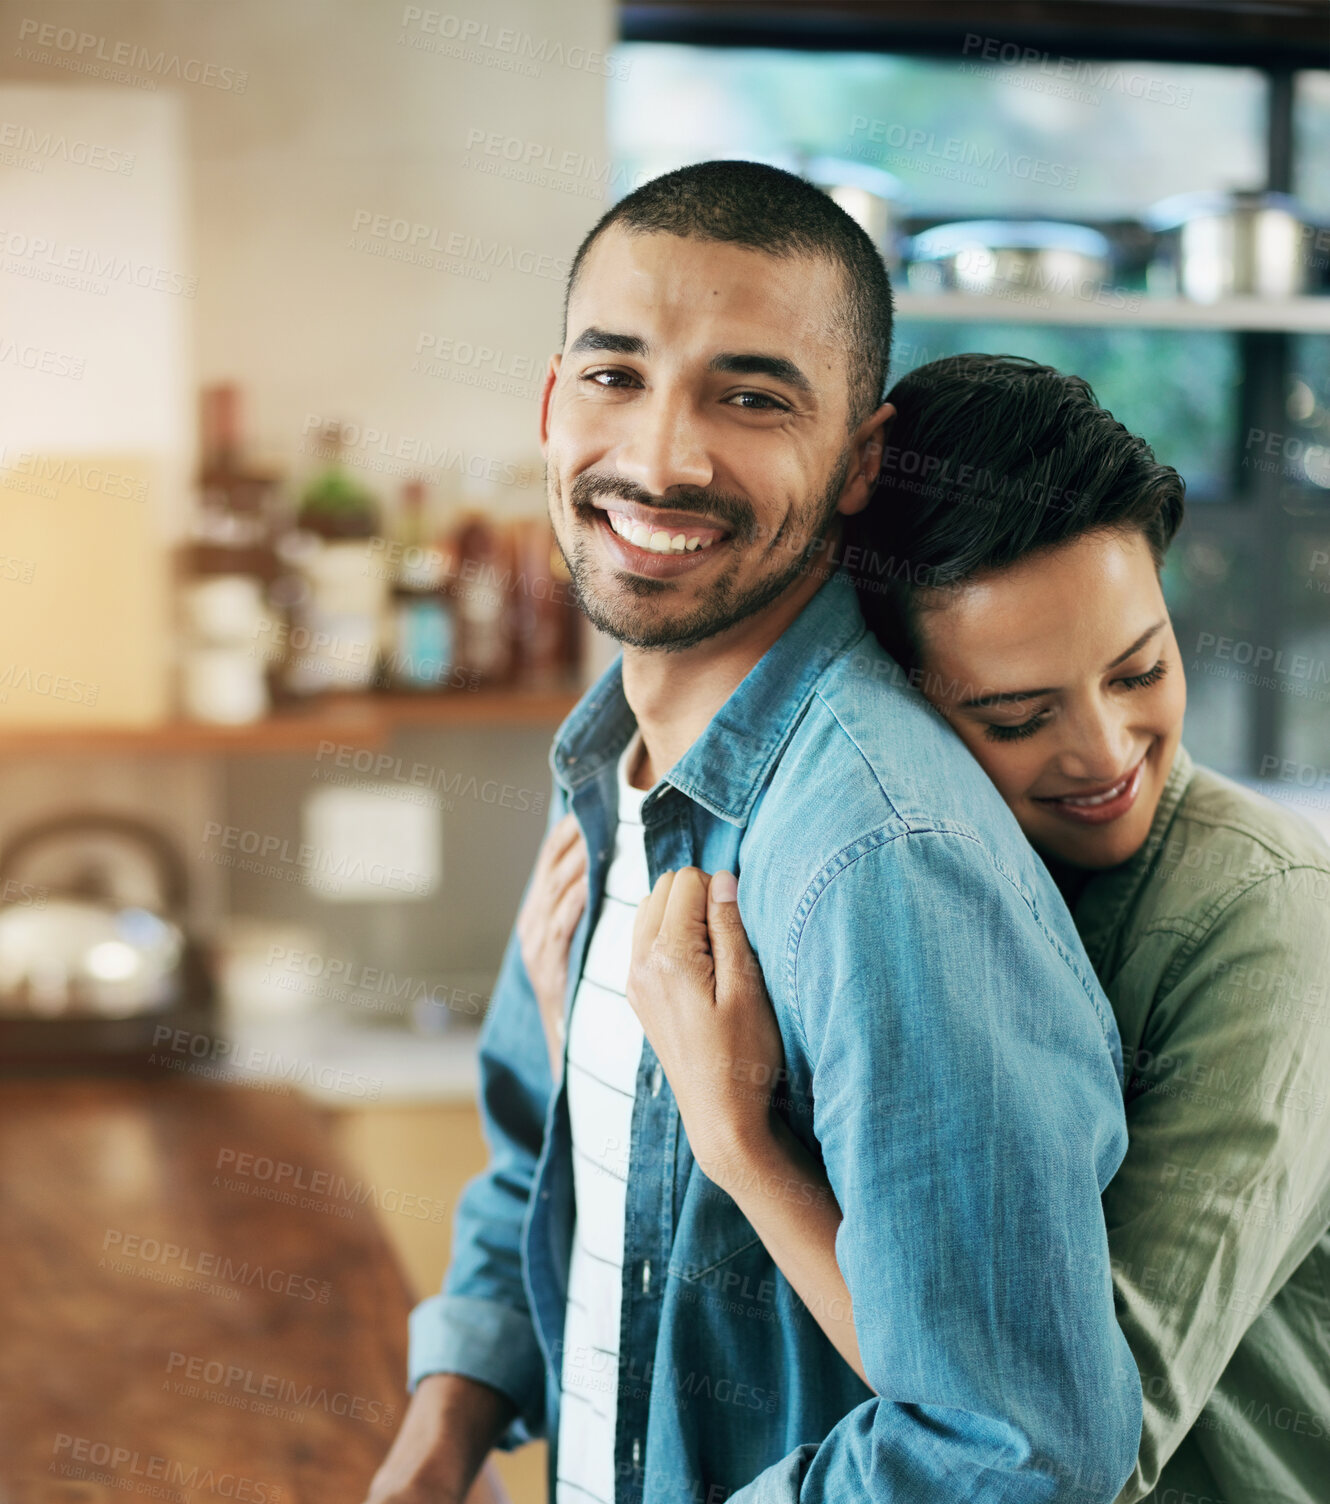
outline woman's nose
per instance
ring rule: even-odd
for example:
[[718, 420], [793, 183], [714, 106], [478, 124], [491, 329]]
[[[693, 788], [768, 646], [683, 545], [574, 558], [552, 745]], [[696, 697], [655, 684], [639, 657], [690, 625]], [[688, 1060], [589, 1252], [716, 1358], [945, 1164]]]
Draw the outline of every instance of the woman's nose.
[[1066, 776], [1096, 783], [1110, 783], [1128, 770], [1134, 751], [1134, 739], [1124, 713], [1112, 706], [1101, 705], [1073, 719], [1069, 727], [1071, 733], [1059, 759], [1061, 770]]

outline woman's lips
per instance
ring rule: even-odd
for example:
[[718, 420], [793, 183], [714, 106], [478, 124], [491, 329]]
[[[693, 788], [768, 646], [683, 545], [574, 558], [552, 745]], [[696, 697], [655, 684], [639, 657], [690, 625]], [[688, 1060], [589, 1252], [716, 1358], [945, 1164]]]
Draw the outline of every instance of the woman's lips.
[[[608, 551], [618, 566], [636, 574], [658, 578], [674, 577], [697, 568], [730, 537], [722, 528], [696, 521], [669, 518], [637, 517], [630, 508], [598, 504], [599, 517], [596, 524]], [[638, 536], [646, 535], [646, 547], [623, 534], [639, 529]]]
[[1109, 823], [1125, 815], [1133, 806], [1140, 792], [1147, 755], [1141, 758], [1134, 768], [1115, 783], [1085, 794], [1060, 796], [1052, 798], [1035, 797], [1035, 802], [1052, 812], [1076, 824], [1099, 825]]

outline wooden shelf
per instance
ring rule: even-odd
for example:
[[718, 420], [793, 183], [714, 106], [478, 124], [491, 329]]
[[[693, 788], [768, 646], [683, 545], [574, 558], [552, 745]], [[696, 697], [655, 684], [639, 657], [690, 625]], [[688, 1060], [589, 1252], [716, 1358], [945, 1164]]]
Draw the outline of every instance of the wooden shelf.
[[1174, 298], [1154, 298], [1142, 293], [1134, 307], [1122, 307], [1074, 298], [1057, 298], [1014, 289], [1008, 297], [996, 297], [952, 292], [927, 295], [900, 290], [894, 299], [897, 319], [955, 323], [998, 323], [1153, 328], [1286, 331], [1308, 333], [1330, 333], [1330, 296], [1275, 299], [1239, 296], [1208, 305]]
[[146, 727], [80, 726], [0, 728], [0, 758], [16, 759], [62, 755], [273, 755], [310, 753], [327, 740], [368, 748], [384, 746], [399, 728], [441, 728], [546, 727], [552, 730], [573, 707], [582, 691], [574, 687], [548, 689], [459, 691], [435, 695], [388, 694], [330, 695], [305, 705], [281, 709], [263, 721], [236, 727], [181, 721]]

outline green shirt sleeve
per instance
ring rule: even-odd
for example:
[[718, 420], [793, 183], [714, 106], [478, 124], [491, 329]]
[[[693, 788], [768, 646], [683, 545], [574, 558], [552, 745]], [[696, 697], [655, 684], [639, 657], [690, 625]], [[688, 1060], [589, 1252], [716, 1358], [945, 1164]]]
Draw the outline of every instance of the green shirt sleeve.
[[1325, 1114], [1330, 1073], [1330, 1020], [1319, 1005], [1330, 970], [1327, 873], [1312, 867], [1292, 867], [1225, 892], [1221, 909], [1202, 920], [1162, 920], [1143, 931], [1117, 982], [1124, 990], [1157, 977], [1151, 1011], [1136, 1058], [1127, 1060], [1129, 1152], [1103, 1197], [1119, 1320], [1140, 1370], [1145, 1403], [1138, 1464], [1117, 1503], [1131, 1504], [1151, 1493], [1166, 1462], [1190, 1430], [1249, 1326], [1319, 1239], [1330, 1203], [1330, 1143]]

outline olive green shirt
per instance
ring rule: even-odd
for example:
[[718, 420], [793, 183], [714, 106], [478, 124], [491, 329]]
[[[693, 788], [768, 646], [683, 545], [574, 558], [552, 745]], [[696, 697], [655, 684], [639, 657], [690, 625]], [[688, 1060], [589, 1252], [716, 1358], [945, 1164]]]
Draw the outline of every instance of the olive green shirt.
[[1125, 865], [1093, 875], [1074, 902], [1076, 924], [1117, 1017], [1123, 1045], [1130, 1150], [1103, 1197], [1119, 1319], [1141, 1373], [1145, 1416], [1138, 1463], [1117, 1504], [1326, 1504], [1330, 1499], [1330, 885], [1330, 849], [1300, 817], [1194, 764], [1180, 749], [1144, 847]]

